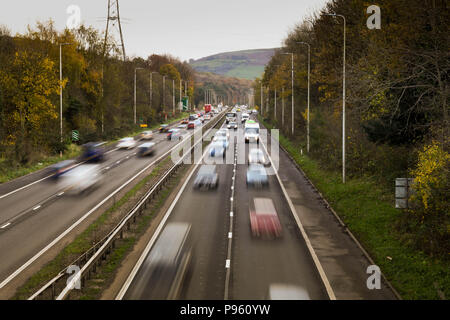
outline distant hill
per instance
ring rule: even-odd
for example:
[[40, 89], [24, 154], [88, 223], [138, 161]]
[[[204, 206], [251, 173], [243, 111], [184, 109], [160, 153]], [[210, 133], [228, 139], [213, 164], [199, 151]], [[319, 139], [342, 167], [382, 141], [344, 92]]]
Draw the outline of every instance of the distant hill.
[[191, 59], [189, 63], [197, 72], [208, 72], [226, 76], [253, 80], [264, 72], [264, 68], [274, 54], [275, 49], [262, 49], [248, 50], [229, 52], [213, 55], [196, 60]]

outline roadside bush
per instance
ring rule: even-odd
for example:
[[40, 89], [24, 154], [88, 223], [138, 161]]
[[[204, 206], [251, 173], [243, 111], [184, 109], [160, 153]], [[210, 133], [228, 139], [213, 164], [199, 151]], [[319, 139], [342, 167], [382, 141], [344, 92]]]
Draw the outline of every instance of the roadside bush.
[[441, 253], [445, 256], [450, 252], [450, 211], [448, 199], [450, 187], [449, 172], [450, 158], [450, 154], [445, 151], [440, 143], [433, 141], [432, 143], [424, 147], [422, 151], [418, 153], [418, 160], [417, 167], [411, 171], [414, 181], [413, 185], [414, 193], [410, 199], [414, 207], [406, 213], [412, 218], [410, 225], [410, 230], [414, 235], [414, 242], [418, 245], [425, 251], [432, 254]]

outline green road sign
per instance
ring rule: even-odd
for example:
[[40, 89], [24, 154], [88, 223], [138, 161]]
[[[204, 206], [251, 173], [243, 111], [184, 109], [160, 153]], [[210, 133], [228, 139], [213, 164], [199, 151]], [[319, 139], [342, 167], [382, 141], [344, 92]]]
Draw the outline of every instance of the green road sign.
[[183, 107], [183, 111], [186, 111], [188, 108], [189, 100], [190, 99], [186, 96], [182, 98]]
[[79, 132], [76, 130], [72, 130], [72, 140], [75, 141], [79, 141]]

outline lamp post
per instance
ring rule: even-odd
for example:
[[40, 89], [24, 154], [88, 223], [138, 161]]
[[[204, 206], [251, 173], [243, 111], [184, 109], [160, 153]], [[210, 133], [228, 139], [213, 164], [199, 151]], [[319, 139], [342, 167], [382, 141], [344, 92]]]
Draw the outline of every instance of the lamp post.
[[292, 53], [282, 53], [286, 55], [290, 54], [291, 56], [291, 80], [292, 92], [291, 96], [292, 104], [292, 116], [291, 114], [292, 120], [292, 135], [294, 135], [294, 64], [293, 60], [294, 54]]
[[153, 105], [152, 104], [152, 95], [153, 97], [152, 82], [153, 84], [152, 77], [153, 73], [158, 73], [156, 72], [151, 72], [150, 75], [150, 107], [151, 109]]
[[282, 87], [282, 128], [284, 128], [284, 87]]
[[260, 102], [261, 106], [261, 117], [263, 113], [263, 91], [262, 78], [261, 81], [261, 104]]
[[173, 116], [175, 116], [175, 81], [176, 80], [172, 79], [173, 80], [173, 84], [172, 88], [173, 88], [172, 92], [173, 108]]
[[326, 14], [324, 15], [330, 16], [339, 17], [343, 18], [344, 26], [343, 34], [344, 32], [343, 41], [343, 108], [342, 129], [342, 175], [343, 183], [345, 183], [345, 111], [346, 89], [345, 81], [346, 75], [346, 20], [344, 16], [339, 14], [334, 13], [332, 14]]
[[163, 109], [165, 113], [165, 77], [166, 77], [164, 74], [163, 79]]
[[[62, 46], [66, 45], [70, 45], [72, 43], [61, 43], [60, 45], [59, 43], [60, 63], [60, 139], [61, 145], [62, 147], [63, 140], [62, 113], [62, 106], [63, 102], [62, 95], [63, 90], [62, 83]], [[62, 156], [62, 150], [60, 150], [60, 159]]]
[[310, 146], [310, 44], [306, 42], [296, 42], [299, 44], [303, 44], [308, 46], [308, 88], [307, 107], [307, 152], [309, 152]]
[[137, 70], [141, 70], [144, 68], [137, 67], [139, 68], [135, 68], [134, 77], [134, 124], [136, 124], [137, 123], [136, 118], [136, 99], [137, 101], [136, 94], [136, 78]]

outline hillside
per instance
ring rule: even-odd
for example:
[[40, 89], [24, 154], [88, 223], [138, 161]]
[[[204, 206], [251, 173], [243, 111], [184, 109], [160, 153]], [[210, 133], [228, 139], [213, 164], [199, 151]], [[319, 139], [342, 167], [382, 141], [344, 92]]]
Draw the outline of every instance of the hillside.
[[264, 68], [274, 54], [274, 49], [257, 49], [253, 50], [246, 50], [222, 53], [206, 57], [196, 60], [191, 59], [189, 63], [197, 72], [208, 72], [226, 76], [253, 80], [264, 72]]
[[252, 91], [252, 81], [246, 79], [231, 77], [210, 73], [197, 72], [195, 76], [195, 86], [196, 88], [194, 96], [194, 101], [195, 105], [202, 105], [204, 102], [204, 97], [205, 89], [209, 89], [214, 90], [215, 95], [223, 97], [223, 102], [227, 104], [244, 103], [249, 101], [249, 96]]

